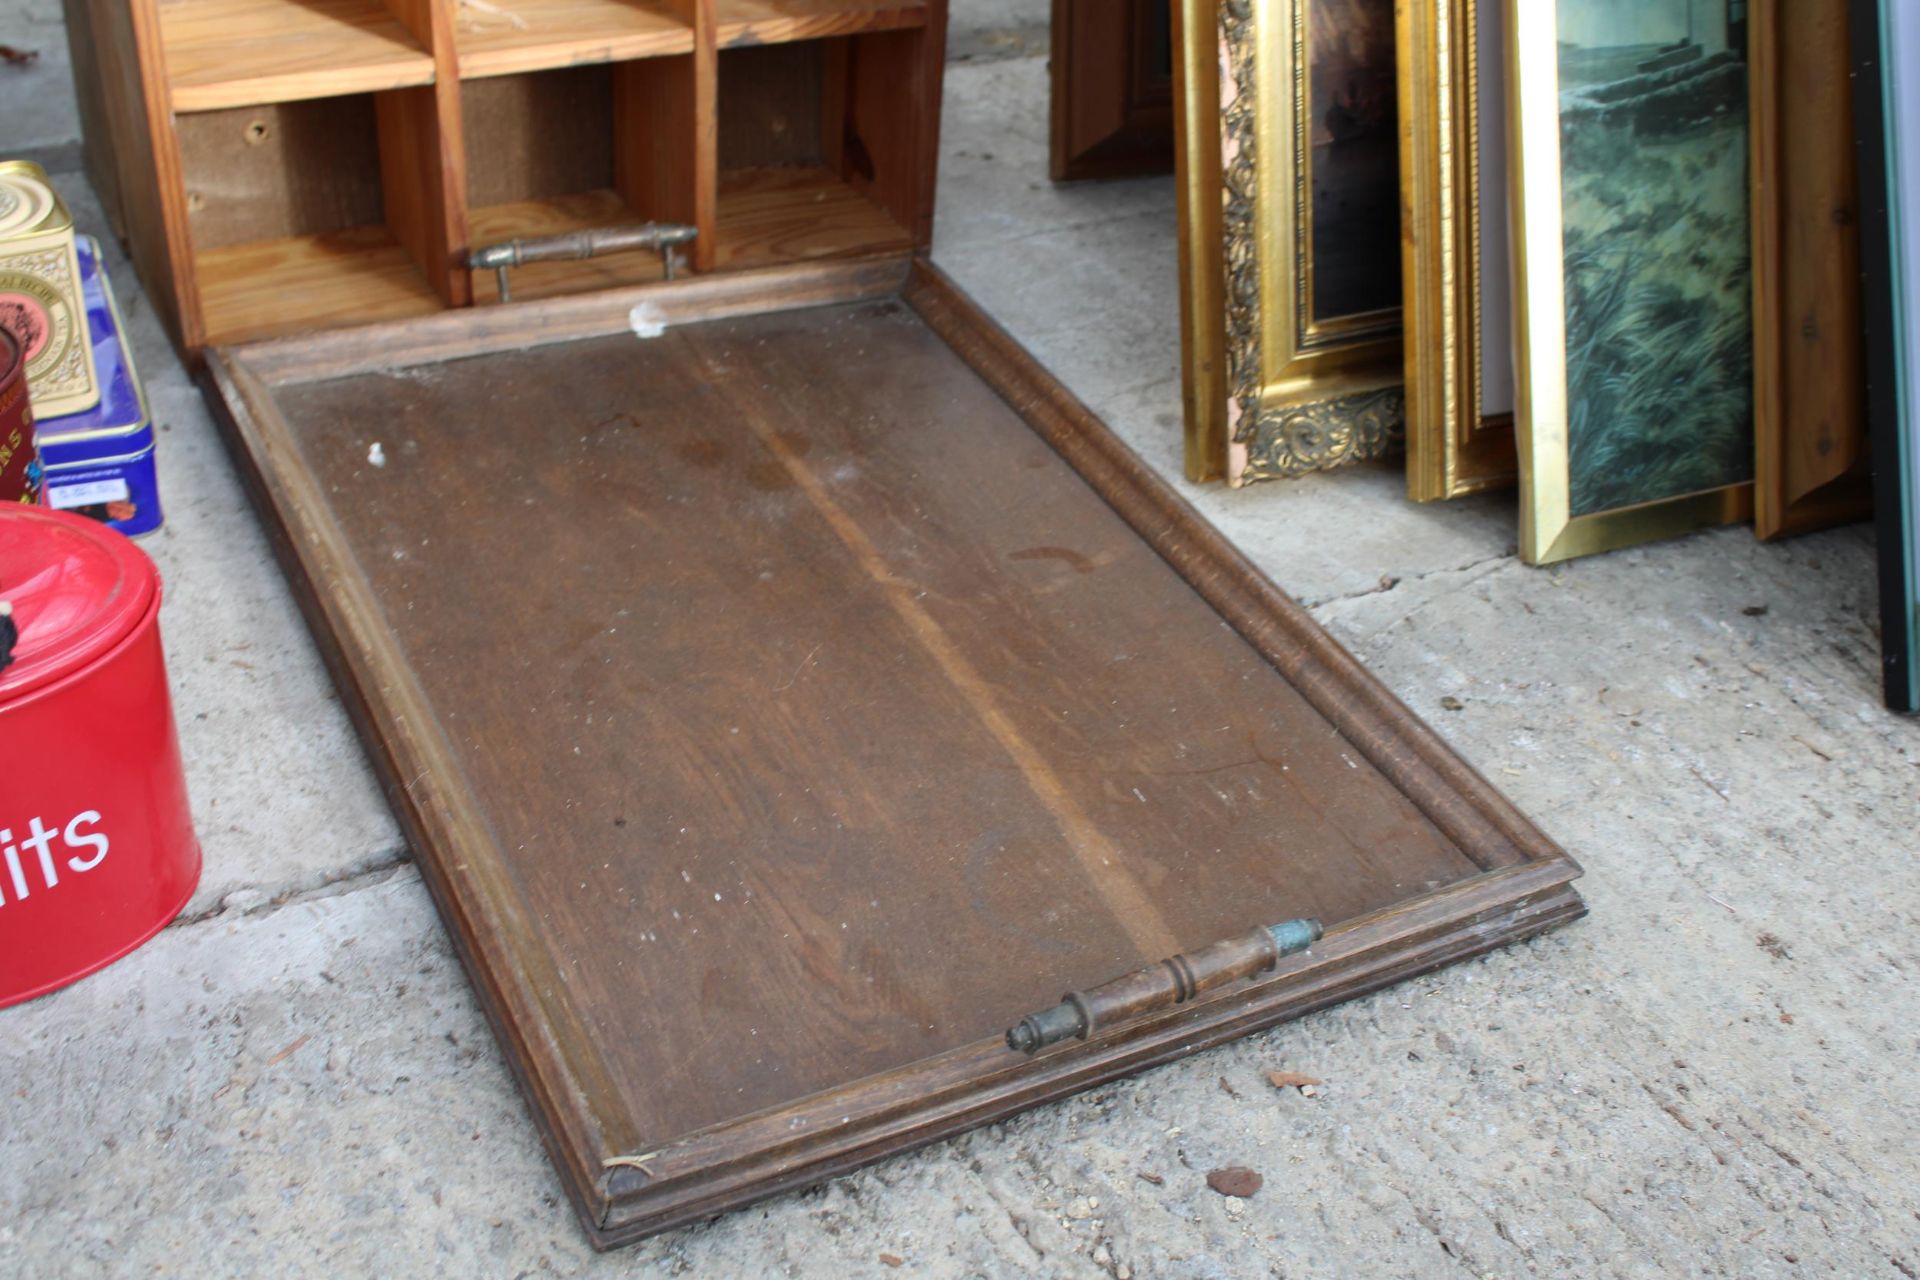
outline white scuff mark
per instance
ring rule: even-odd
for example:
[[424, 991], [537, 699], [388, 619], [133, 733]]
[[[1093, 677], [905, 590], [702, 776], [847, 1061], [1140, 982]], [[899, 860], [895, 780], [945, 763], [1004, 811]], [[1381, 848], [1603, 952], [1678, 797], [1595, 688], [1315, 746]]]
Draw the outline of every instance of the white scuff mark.
[[819, 652], [823, 644], [814, 647], [806, 656], [795, 670], [792, 676], [785, 684], [776, 688], [773, 692], [782, 692], [793, 687], [799, 677]]
[[602, 1160], [603, 1168], [609, 1169], [625, 1167], [634, 1169], [651, 1176], [651, 1171], [646, 1168], [647, 1164], [657, 1158], [663, 1153], [659, 1150], [637, 1155], [608, 1157]]
[[478, 33], [505, 28], [516, 30], [528, 30], [529, 22], [517, 14], [484, 0], [459, 0], [459, 13], [456, 23], [457, 29], [470, 33]]
[[640, 302], [630, 309], [628, 318], [630, 327], [637, 337], [644, 339], [653, 339], [663, 335], [668, 327], [667, 315], [657, 306], [650, 302]]
[[371, 444], [367, 454], [367, 462], [374, 467], [383, 467], [387, 464], [382, 442], [376, 441]]

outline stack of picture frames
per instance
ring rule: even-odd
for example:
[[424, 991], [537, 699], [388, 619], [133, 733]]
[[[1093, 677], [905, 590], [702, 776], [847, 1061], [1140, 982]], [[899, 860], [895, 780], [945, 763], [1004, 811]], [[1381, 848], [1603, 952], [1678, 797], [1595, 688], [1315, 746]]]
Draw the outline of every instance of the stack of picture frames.
[[1243, 484], [1405, 453], [1410, 497], [1427, 502], [1518, 484], [1523, 558], [1545, 564], [1751, 517], [1763, 539], [1865, 518], [1872, 509], [1848, 0], [1182, 0], [1176, 54], [1188, 110], [1178, 125], [1189, 478]]
[[1853, 25], [1866, 314], [1868, 415], [1871, 428], [1879, 544], [1885, 686], [1888, 706], [1907, 711], [1920, 710], [1920, 0], [1856, 0]]

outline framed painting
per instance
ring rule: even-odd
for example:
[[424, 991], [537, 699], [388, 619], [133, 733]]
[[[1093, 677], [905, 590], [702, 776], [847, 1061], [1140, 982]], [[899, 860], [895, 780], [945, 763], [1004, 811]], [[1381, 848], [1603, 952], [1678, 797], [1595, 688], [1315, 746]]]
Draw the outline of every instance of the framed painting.
[[1884, 687], [1888, 707], [1902, 711], [1920, 711], [1920, 3], [1915, 0], [1861, 0], [1852, 16], [1865, 298], [1868, 418], [1871, 425], [1875, 512], [1878, 531]]
[[1750, 40], [1755, 357], [1755, 529], [1763, 540], [1867, 518], [1872, 509], [1870, 461], [1865, 418], [1860, 239], [1847, 0], [1759, 0], [1752, 8]]
[[1501, 0], [1403, 0], [1397, 7], [1403, 213], [1403, 260], [1408, 493], [1414, 501], [1430, 501], [1512, 484], [1516, 478], [1511, 286], [1507, 205], [1507, 128], [1504, 17]]
[[1183, 106], [1175, 141], [1181, 203], [1182, 316], [1188, 476], [1196, 481], [1223, 477], [1235, 485], [1364, 461], [1393, 451], [1404, 437], [1396, 69], [1393, 0], [1183, 0], [1176, 28], [1176, 93]]
[[1521, 480], [1521, 551], [1530, 563], [1549, 563], [1748, 517], [1753, 506], [1753, 336], [1749, 222], [1747, 25], [1746, 0], [1506, 0], [1515, 296], [1516, 412]]

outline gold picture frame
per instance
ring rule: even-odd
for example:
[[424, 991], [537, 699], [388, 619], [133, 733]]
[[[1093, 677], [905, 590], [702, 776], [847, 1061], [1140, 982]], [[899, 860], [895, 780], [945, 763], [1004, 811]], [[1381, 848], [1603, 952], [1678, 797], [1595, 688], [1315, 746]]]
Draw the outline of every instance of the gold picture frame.
[[1441, 500], [1514, 484], [1519, 474], [1515, 445], [1506, 174], [1505, 48], [1502, 0], [1403, 0], [1396, 6], [1400, 101], [1408, 496], [1415, 501]]
[[[1390, 190], [1397, 191], [1397, 139], [1392, 126], [1394, 61], [1371, 57], [1377, 42], [1349, 60], [1338, 97], [1342, 119], [1355, 121], [1336, 151], [1315, 132], [1334, 114], [1313, 109], [1330, 91], [1313, 76], [1324, 33], [1392, 32], [1392, 0], [1180, 0], [1175, 46], [1176, 96], [1182, 104], [1175, 142], [1181, 217], [1182, 324], [1187, 476], [1196, 481], [1225, 478], [1232, 486], [1364, 461], [1396, 450], [1405, 435], [1398, 261], [1392, 247], [1398, 215], [1398, 196], [1365, 203], [1357, 219], [1327, 220], [1315, 211], [1337, 180], [1378, 189], [1377, 145], [1388, 159]], [[1381, 252], [1393, 256], [1393, 279], [1353, 289], [1360, 273], [1319, 262], [1327, 237], [1371, 232], [1376, 215], [1386, 228]], [[1340, 173], [1316, 183], [1315, 159]]]
[[[1597, 29], [1617, 20], [1621, 10], [1603, 0], [1503, 0], [1506, 19], [1512, 236], [1515, 289], [1516, 422], [1521, 466], [1521, 554], [1531, 564], [1549, 563], [1671, 536], [1695, 528], [1744, 520], [1752, 514], [1751, 291], [1747, 290], [1746, 368], [1717, 357], [1722, 329], [1712, 329], [1713, 342], [1690, 345], [1677, 327], [1660, 347], [1648, 340], [1641, 368], [1626, 364], [1627, 377], [1650, 381], [1661, 368], [1673, 366], [1723, 379], [1715, 405], [1742, 392], [1749, 398], [1743, 423], [1714, 423], [1719, 434], [1744, 428], [1744, 477], [1729, 464], [1730, 481], [1599, 506], [1576, 501], [1575, 480], [1633, 478], [1634, 459], [1604, 469], [1588, 463], [1576, 476], [1571, 454], [1574, 444], [1571, 413], [1570, 374], [1597, 386], [1597, 364], [1585, 353], [1600, 347], [1598, 326], [1579, 335], [1584, 345], [1578, 362], [1569, 359], [1568, 210], [1564, 197], [1562, 60], [1588, 52], [1561, 29], [1564, 11]], [[1650, 293], [1678, 287], [1652, 277], [1669, 265], [1641, 258], [1629, 267], [1615, 261], [1594, 272], [1595, 278], [1618, 281], [1615, 299], [1633, 289]], [[1737, 221], [1720, 216], [1715, 237], [1692, 234], [1673, 238], [1746, 257], [1747, 220], [1743, 211]], [[1579, 402], [1582, 431], [1619, 435], [1641, 420], [1595, 410], [1593, 397]], [[1699, 205], [1708, 186], [1732, 181], [1716, 169], [1668, 192], [1683, 218]], [[1698, 386], [1670, 385], [1660, 428], [1680, 437], [1674, 414], [1706, 402]], [[1738, 140], [1740, 200], [1747, 200], [1745, 124]], [[1638, 232], [1622, 237], [1621, 246], [1646, 254], [1650, 236]], [[1582, 200], [1596, 185], [1582, 169], [1575, 172]], [[1614, 147], [1620, 156], [1657, 156], [1650, 148]], [[1728, 439], [1720, 452], [1737, 463], [1740, 440]], [[1675, 0], [1690, 28], [1694, 17], [1686, 0]], [[1737, 308], [1737, 288], [1715, 299]], [[1744, 61], [1744, 40], [1712, 55], [1733, 51]], [[1628, 325], [1605, 331], [1609, 343]]]

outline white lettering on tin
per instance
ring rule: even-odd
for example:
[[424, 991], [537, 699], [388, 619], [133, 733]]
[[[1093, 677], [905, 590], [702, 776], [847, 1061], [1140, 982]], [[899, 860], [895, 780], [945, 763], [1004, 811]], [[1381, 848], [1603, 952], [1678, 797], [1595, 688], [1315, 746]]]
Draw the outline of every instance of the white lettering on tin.
[[65, 828], [63, 838], [68, 847], [83, 846], [92, 847], [96, 851], [90, 859], [68, 858], [68, 866], [76, 872], [84, 873], [93, 870], [106, 857], [109, 850], [109, 842], [104, 833], [76, 834], [84, 824], [98, 824], [103, 816], [97, 811], [88, 810], [74, 817]]
[[67, 870], [83, 874], [97, 868], [109, 853], [110, 843], [103, 831], [85, 829], [97, 826], [103, 819], [98, 811], [86, 810], [70, 819], [64, 827], [48, 827], [38, 814], [30, 818], [26, 835], [16, 842], [13, 829], [0, 827], [0, 865], [5, 869], [0, 881], [0, 907], [30, 898], [35, 878], [43, 891], [57, 888], [61, 882], [54, 850], [55, 839], [60, 840], [69, 854], [90, 849], [91, 856], [68, 856], [63, 860]]

